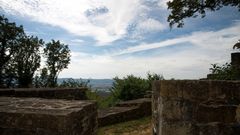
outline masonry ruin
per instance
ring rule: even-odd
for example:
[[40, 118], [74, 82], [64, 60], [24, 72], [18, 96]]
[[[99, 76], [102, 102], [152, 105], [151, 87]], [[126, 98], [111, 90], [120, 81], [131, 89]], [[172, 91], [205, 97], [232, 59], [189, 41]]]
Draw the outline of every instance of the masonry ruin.
[[[152, 110], [153, 135], [240, 135], [240, 81], [229, 81], [197, 80], [163, 80], [161, 81], [156, 81], [153, 83]], [[240, 70], [240, 53], [234, 53], [231, 55], [232, 59], [232, 65]]]
[[240, 133], [240, 81], [209, 81], [189, 80], [185, 80], [177, 81], [171, 80], [173, 81], [155, 81], [153, 89], [153, 131], [155, 135], [239, 135]]
[[97, 135], [97, 106], [95, 102], [86, 100], [85, 88], [71, 89], [68, 88], [64, 89], [55, 89], [47, 88], [43, 89], [42, 88], [38, 89], [1, 89], [0, 92], [0, 135]]

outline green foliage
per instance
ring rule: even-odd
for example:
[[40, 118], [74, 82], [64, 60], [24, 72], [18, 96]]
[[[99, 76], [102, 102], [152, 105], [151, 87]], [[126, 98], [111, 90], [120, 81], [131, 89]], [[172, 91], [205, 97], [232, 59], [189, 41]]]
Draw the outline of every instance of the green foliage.
[[[10, 62], [13, 55], [18, 49], [20, 45], [19, 43], [21, 38], [25, 35], [24, 31], [22, 26], [16, 26], [16, 24], [8, 21], [9, 20], [2, 15], [0, 15], [0, 87], [8, 87], [5, 85], [12, 81], [12, 79], [9, 79], [14, 77], [13, 75], [12, 68], [8, 66], [10, 65], [9, 62]], [[8, 80], [7, 81], [7, 82], [4, 81]], [[7, 74], [8, 73], [10, 74]], [[11, 78], [8, 78], [9, 77]]]
[[148, 73], [147, 75], [148, 79], [144, 79], [139, 77], [136, 77], [132, 75], [127, 75], [129, 76], [122, 78], [124, 79], [118, 79], [120, 78], [116, 77], [115, 76], [113, 86], [111, 90], [111, 91], [113, 95], [116, 99], [125, 100], [130, 100], [135, 99], [142, 98], [146, 95], [148, 91], [151, 91], [151, 84], [153, 80], [160, 80], [164, 79], [162, 75]]
[[171, 27], [175, 24], [177, 24], [177, 27], [183, 27], [184, 24], [183, 19], [191, 17], [196, 17], [200, 14], [202, 18], [205, 17], [206, 11], [215, 11], [220, 9], [224, 6], [230, 6], [237, 7], [240, 12], [240, 1], [238, 0], [172, 0], [167, 3], [168, 7], [171, 11], [170, 15], [168, 17], [168, 22], [170, 23], [170, 27]]
[[26, 35], [22, 26], [16, 26], [16, 24], [8, 21], [9, 20], [2, 15], [0, 15], [0, 87], [32, 87], [33, 81], [35, 87], [53, 87], [57, 85], [57, 79], [58, 75], [63, 69], [67, 67], [70, 62], [70, 51], [67, 45], [62, 44], [58, 41], [51, 40], [53, 42], [48, 43], [44, 49], [44, 54], [47, 59], [46, 63], [47, 67], [42, 69], [40, 75], [36, 75], [33, 79], [35, 72], [40, 66], [41, 56], [40, 49], [44, 44], [43, 40], [36, 37], [30, 36], [26, 36]]
[[48, 75], [49, 77], [47, 68], [43, 68], [42, 70], [41, 68], [40, 75], [37, 74], [34, 78], [34, 84], [33, 82], [34, 87], [39, 88], [43, 87], [47, 87], [48, 85]]
[[112, 92], [116, 98], [123, 100], [128, 100], [140, 98], [144, 97], [144, 96], [149, 89], [150, 86], [149, 85], [148, 81], [139, 77], [136, 77], [132, 75], [127, 75], [129, 76], [122, 78], [124, 79], [120, 79], [117, 77], [114, 78], [115, 83], [114, 81], [113, 85]]
[[70, 62], [70, 51], [68, 47], [68, 45], [63, 44], [58, 41], [52, 40], [51, 42], [47, 43], [45, 49], [44, 47], [44, 52], [45, 56], [47, 59], [46, 64], [49, 71], [49, 75], [48, 82], [49, 82], [48, 86], [51, 87], [56, 87], [57, 85], [57, 79], [59, 74], [63, 69], [68, 67], [68, 65]]
[[96, 90], [88, 90], [86, 93], [88, 99], [93, 100], [95, 100], [97, 103], [98, 108], [102, 109], [103, 108], [107, 108], [113, 106], [118, 102], [120, 101], [114, 97], [114, 96], [110, 94], [109, 96], [103, 97], [98, 94], [99, 92]]
[[156, 80], [164, 80], [164, 79], [163, 75], [158, 74], [154, 73], [152, 73], [148, 72], [147, 75], [147, 79], [150, 87], [148, 88], [151, 89], [152, 87], [152, 82]]
[[14, 68], [16, 71], [16, 75], [19, 87], [31, 87], [34, 74], [36, 70], [40, 67], [41, 57], [39, 49], [43, 46], [44, 43], [42, 39], [38, 39], [38, 37], [32, 37], [34, 36], [28, 37], [29, 36], [25, 36], [21, 39], [20, 46], [16, 52], [13, 59], [14, 65], [13, 63]]
[[211, 64], [212, 66], [210, 69], [211, 75], [207, 77], [209, 78], [207, 79], [220, 80], [239, 80], [240, 78], [239, 79], [240, 75], [239, 77], [239, 71], [234, 68], [231, 64], [227, 63], [223, 64], [225, 65], [220, 66], [216, 64]]

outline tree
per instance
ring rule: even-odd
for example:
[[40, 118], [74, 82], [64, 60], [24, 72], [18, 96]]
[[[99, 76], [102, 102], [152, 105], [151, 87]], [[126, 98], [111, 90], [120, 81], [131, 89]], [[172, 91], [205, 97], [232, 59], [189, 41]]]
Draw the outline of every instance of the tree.
[[44, 43], [42, 39], [38, 39], [38, 37], [32, 37], [34, 36], [28, 37], [30, 36], [24, 36], [21, 40], [20, 45], [14, 56], [13, 60], [14, 64], [14, 68], [16, 71], [17, 80], [18, 84], [18, 87], [31, 87], [33, 79], [34, 74], [35, 72], [40, 66], [41, 59], [40, 50], [39, 50], [41, 46], [43, 46]]
[[171, 11], [170, 15], [168, 17], [168, 21], [171, 27], [175, 24], [177, 24], [177, 27], [183, 27], [184, 23], [183, 19], [191, 17], [196, 17], [200, 14], [202, 18], [206, 16], [205, 15], [206, 11], [215, 11], [220, 9], [224, 6], [230, 6], [237, 7], [240, 12], [240, 1], [238, 0], [173, 0], [168, 2], [167, 3], [168, 7]]
[[123, 100], [130, 100], [139, 98], [143, 98], [146, 93], [149, 89], [149, 84], [147, 80], [145, 79], [139, 78], [141, 77], [136, 77], [132, 75], [127, 75], [129, 76], [122, 78], [124, 79], [118, 79], [120, 78], [116, 77], [115, 76], [113, 86], [111, 90], [113, 95], [117, 98]]
[[6, 18], [2, 15], [0, 15], [0, 87], [5, 87], [4, 84], [4, 82], [6, 78], [6, 69], [8, 65], [8, 63], [12, 57], [13, 55], [19, 47], [19, 42], [20, 40], [25, 34], [22, 26], [16, 26], [16, 24], [14, 23], [9, 22], [7, 18]]
[[217, 80], [239, 80], [240, 78], [239, 79], [240, 75], [240, 71], [230, 64], [228, 63], [223, 64], [225, 65], [220, 66], [216, 64], [211, 64], [212, 66], [210, 69], [211, 74], [208, 75], [208, 79]]
[[90, 85], [89, 87], [90, 80], [88, 80], [84, 81], [84, 80], [80, 78], [81, 79], [76, 79], [70, 78], [66, 80], [62, 80], [64, 81], [59, 85], [59, 87], [74, 88], [85, 87], [90, 89], [91, 87]]
[[63, 45], [65, 44], [60, 43], [60, 41], [58, 41], [52, 40], [51, 42], [47, 43], [45, 49], [44, 47], [44, 52], [45, 56], [47, 59], [46, 64], [49, 71], [48, 86], [51, 87], [56, 87], [57, 85], [57, 78], [59, 74], [63, 69], [68, 67], [68, 65], [70, 62], [70, 51], [68, 47], [68, 45]]
[[43, 87], [47, 87], [48, 85], [48, 77], [49, 79], [48, 69], [46, 68], [42, 68], [40, 71], [40, 76], [38, 73], [34, 78], [34, 82], [33, 83], [34, 87], [38, 88]]
[[117, 77], [113, 78], [114, 81], [113, 86], [111, 89], [111, 92], [114, 97], [121, 100], [130, 100], [140, 98], [142, 98], [148, 95], [152, 88], [152, 82], [155, 80], [164, 80], [164, 77], [161, 75], [154, 73], [147, 72], [147, 79], [144, 79], [140, 77], [136, 77], [133, 75], [127, 75], [129, 76], [122, 78], [124, 79], [120, 79]]

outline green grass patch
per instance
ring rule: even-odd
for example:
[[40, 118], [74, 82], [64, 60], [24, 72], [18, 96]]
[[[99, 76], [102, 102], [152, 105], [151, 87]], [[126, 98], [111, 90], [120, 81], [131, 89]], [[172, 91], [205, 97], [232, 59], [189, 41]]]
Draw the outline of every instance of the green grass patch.
[[146, 135], [151, 133], [151, 117], [145, 117], [137, 120], [136, 120], [125, 122], [104, 127], [98, 129], [98, 135], [119, 135], [132, 133], [130, 134], [134, 135], [139, 135], [137, 134], [145, 135], [146, 132]]

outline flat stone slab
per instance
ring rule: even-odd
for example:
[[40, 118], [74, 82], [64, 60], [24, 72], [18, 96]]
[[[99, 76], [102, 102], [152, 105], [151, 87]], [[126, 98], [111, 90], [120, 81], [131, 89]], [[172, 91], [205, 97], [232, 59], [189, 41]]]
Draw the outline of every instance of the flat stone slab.
[[137, 114], [138, 110], [138, 107], [110, 107], [112, 108], [103, 109], [98, 111], [98, 126], [100, 127], [113, 124], [122, 122], [135, 119], [140, 117]]
[[61, 135], [95, 135], [97, 126], [97, 114], [96, 103], [90, 101], [68, 100], [64, 100], [32, 98], [24, 98], [4, 97], [0, 97], [0, 135]]
[[84, 88], [82, 88], [26, 88], [8, 89], [0, 89], [0, 97], [4, 96], [5, 97], [33, 97], [51, 99], [61, 99], [78, 100], [87, 100], [86, 93], [87, 88], [82, 87]]
[[149, 105], [151, 108], [151, 98], [143, 98], [139, 99], [132, 100], [121, 102], [116, 104], [116, 106], [120, 107], [124, 107], [139, 106], [145, 104]]
[[136, 119], [141, 118], [145, 116], [150, 116], [151, 114], [151, 99], [145, 98], [141, 99], [139, 99], [126, 101], [118, 103], [116, 106], [117, 107], [106, 108], [108, 109], [103, 109], [98, 111], [98, 126], [103, 126], [110, 125], [116, 123], [123, 122]]

